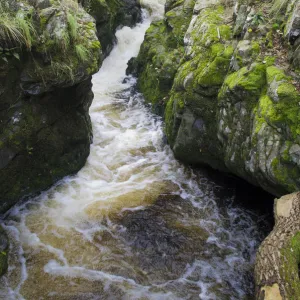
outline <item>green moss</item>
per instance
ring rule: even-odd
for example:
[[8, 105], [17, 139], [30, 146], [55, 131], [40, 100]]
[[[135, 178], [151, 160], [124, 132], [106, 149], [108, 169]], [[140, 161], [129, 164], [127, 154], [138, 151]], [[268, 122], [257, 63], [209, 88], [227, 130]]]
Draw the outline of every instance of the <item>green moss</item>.
[[215, 43], [217, 44], [213, 44], [211, 47], [211, 55], [214, 56], [219, 56], [223, 54], [225, 49], [225, 45], [221, 43]]
[[178, 108], [179, 112], [183, 110], [185, 106], [184, 100], [182, 99], [180, 99], [177, 103]]
[[101, 45], [99, 41], [93, 41], [91, 45], [91, 48], [94, 49], [101, 49]]
[[264, 59], [265, 62], [267, 67], [273, 66], [276, 60], [276, 58], [272, 56], [265, 56]]
[[164, 114], [165, 120], [165, 131], [168, 138], [168, 141], [171, 146], [173, 146], [176, 138], [176, 134], [174, 130], [174, 116], [173, 112], [174, 100], [174, 96], [171, 96], [167, 103], [165, 111], [165, 116]]
[[251, 43], [252, 49], [252, 55], [258, 55], [260, 53], [261, 49], [261, 48], [258, 42], [253, 42]]
[[163, 112], [165, 104], [165, 100], [168, 96], [173, 84], [174, 78], [179, 65], [184, 54], [183, 40], [184, 34], [190, 21], [192, 14], [192, 10], [180, 10], [178, 7], [173, 10], [167, 11], [165, 20], [153, 22], [146, 32], [144, 41], [139, 54], [135, 62], [135, 64], [139, 73], [138, 87], [143, 93], [147, 101], [153, 103], [153, 109], [161, 114]]
[[273, 31], [269, 31], [266, 36], [266, 44], [268, 48], [272, 49], [274, 47], [273, 42]]
[[277, 182], [284, 187], [287, 191], [292, 192], [296, 190], [297, 190], [297, 186], [295, 183], [298, 179], [300, 175], [300, 173], [297, 167], [298, 166], [293, 165], [285, 164], [278, 158], [274, 158], [271, 163], [272, 171], [275, 177]]
[[294, 85], [288, 82], [280, 83], [277, 89], [277, 94], [280, 100], [290, 102], [290, 104], [293, 103], [297, 105], [297, 101], [299, 101], [300, 100], [300, 96], [297, 90]]
[[270, 85], [274, 80], [278, 81], [287, 80], [288, 78], [284, 73], [284, 71], [274, 66], [271, 66], [267, 68], [266, 73], [267, 77], [267, 81]]
[[[222, 40], [228, 40], [231, 36], [231, 31], [230, 26], [224, 25], [223, 22], [224, 7], [221, 5], [214, 7], [210, 7], [202, 11], [199, 16], [197, 20], [197, 25], [192, 33], [192, 37], [196, 44], [200, 42], [201, 43], [208, 45], [211, 43], [218, 42]], [[199, 26], [204, 26], [205, 30], [200, 35], [198, 31]]]
[[271, 99], [268, 95], [264, 95], [260, 98], [259, 103], [259, 110], [260, 116], [264, 118], [269, 124], [273, 124], [274, 125], [281, 120], [282, 116], [279, 114], [278, 113]]
[[289, 299], [294, 300], [300, 299], [299, 271], [298, 267], [300, 262], [300, 232], [297, 232], [291, 239], [288, 244], [281, 252], [282, 259], [283, 263], [283, 267], [280, 271], [281, 275], [285, 282], [286, 291]]
[[183, 41], [185, 33], [189, 24], [190, 19], [191, 17], [191, 13], [183, 13], [182, 10], [178, 9], [179, 10], [174, 9], [176, 10], [171, 10], [165, 14], [167, 24], [172, 28], [172, 35], [174, 46], [178, 45], [182, 45], [183, 47]]
[[221, 86], [227, 73], [229, 68], [230, 60], [222, 57], [216, 57], [213, 62], [208, 65], [202, 72], [198, 78], [198, 84], [202, 86], [208, 87], [209, 86]]
[[231, 59], [233, 55], [234, 51], [234, 47], [230, 45], [226, 47], [222, 55], [224, 58]]
[[255, 64], [249, 69], [245, 67], [227, 77], [225, 83], [231, 90], [238, 88], [240, 88], [244, 90], [252, 93], [257, 96], [261, 95], [262, 87], [265, 85], [266, 81], [266, 68], [264, 64]]
[[[267, 95], [262, 96], [260, 99], [258, 112], [260, 117], [262, 117], [267, 123], [273, 127], [281, 128], [281, 129], [286, 131], [288, 127], [289, 128], [288, 132], [290, 133], [290, 138], [296, 139], [300, 133], [300, 109], [299, 105], [296, 101], [297, 98], [291, 99], [289, 94], [285, 94], [286, 98], [280, 98], [280, 101], [275, 102]], [[256, 132], [260, 131], [257, 127]]]

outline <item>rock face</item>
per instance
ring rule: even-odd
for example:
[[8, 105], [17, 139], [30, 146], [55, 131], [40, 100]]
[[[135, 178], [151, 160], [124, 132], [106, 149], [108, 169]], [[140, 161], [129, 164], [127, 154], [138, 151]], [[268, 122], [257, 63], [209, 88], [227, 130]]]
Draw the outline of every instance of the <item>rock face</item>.
[[255, 271], [255, 278], [257, 290], [256, 295], [257, 299], [267, 300], [300, 299], [300, 285], [299, 274], [300, 252], [300, 220], [299, 216], [300, 212], [300, 193], [299, 192], [284, 196], [275, 202], [275, 226], [273, 230], [260, 247], [257, 256]]
[[1, 18], [0, 30], [1, 34], [0, 71], [0, 117], [1, 121], [0, 134], [0, 191], [1, 195], [0, 212], [7, 210], [22, 197], [38, 192], [48, 187], [63, 176], [77, 172], [84, 164], [89, 152], [89, 148], [92, 138], [91, 126], [88, 112], [93, 96], [91, 89], [91, 75], [98, 70], [100, 63], [101, 46], [97, 38], [94, 20], [76, 2], [48, 1], [10, 2], [1, 6]]
[[[1, 2], [0, 9], [0, 147], [0, 213], [5, 211], [22, 198], [36, 193], [50, 186], [64, 176], [76, 173], [85, 163], [92, 139], [92, 130], [88, 110], [93, 98], [91, 76], [98, 71], [103, 57], [102, 46], [97, 37], [97, 33], [102, 40], [101, 23], [97, 24], [98, 34], [96, 30], [96, 22], [75, 0], [10, 0]], [[110, 4], [117, 1], [107, 1], [107, 5], [97, 12], [90, 9], [99, 19], [101, 15], [111, 25], [106, 34], [113, 36], [113, 32], [121, 21], [129, 22], [125, 17], [134, 4], [130, 3], [122, 16], [113, 13]], [[112, 42], [103, 42], [106, 54]], [[137, 13], [134, 6], [131, 22], [135, 21], [134, 14]], [[117, 15], [119, 19], [112, 19]]]
[[0, 227], [0, 277], [7, 271], [8, 265], [8, 259], [7, 261], [8, 251], [9, 245], [7, 236], [1, 226]]
[[118, 26], [122, 25], [131, 27], [132, 26], [141, 20], [141, 10], [138, 1], [134, 0], [113, 1], [111, 0], [82, 0], [83, 7], [94, 17], [96, 21], [97, 31], [97, 35], [101, 43], [104, 56], [106, 56], [112, 49], [113, 45], [116, 40], [115, 34], [114, 34]]
[[165, 20], [158, 22], [154, 22], [147, 32], [139, 56], [129, 62], [128, 73], [139, 75], [138, 87], [144, 94], [147, 101], [151, 102], [155, 111], [164, 116], [166, 125], [165, 131], [169, 142], [177, 158], [191, 164], [205, 164], [226, 172], [230, 172], [275, 195], [280, 195], [298, 190], [300, 186], [300, 144], [299, 135], [300, 131], [299, 56], [300, 47], [299, 2], [291, 0], [280, 1], [276, 0], [266, 3], [247, 0], [230, 1], [221, 0], [193, 1], [189, 0], [179, 1], [168, 0], [166, 5]]

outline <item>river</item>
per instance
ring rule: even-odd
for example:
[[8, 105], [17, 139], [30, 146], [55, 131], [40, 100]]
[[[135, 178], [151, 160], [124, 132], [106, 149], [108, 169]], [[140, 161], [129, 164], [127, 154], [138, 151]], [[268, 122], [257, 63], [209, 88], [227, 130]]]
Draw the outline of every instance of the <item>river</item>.
[[234, 194], [219, 192], [226, 188], [210, 178], [203, 170], [194, 171], [175, 160], [164, 138], [162, 120], [153, 114], [135, 88], [136, 79], [124, 76], [128, 60], [137, 54], [145, 32], [153, 18], [162, 17], [163, 3], [150, 3], [153, 12], [152, 16], [145, 15], [142, 23], [133, 28], [124, 27], [117, 32], [118, 43], [93, 79], [93, 89], [95, 98], [90, 110], [95, 140], [91, 146], [91, 153], [85, 166], [76, 176], [67, 177], [39, 196], [16, 206], [3, 217], [2, 223], [10, 238], [9, 269], [7, 275], [0, 279], [0, 299], [6, 299], [165, 299], [252, 299], [254, 290], [252, 276], [255, 252], [266, 233], [262, 228], [265, 224], [263, 216], [234, 204]]

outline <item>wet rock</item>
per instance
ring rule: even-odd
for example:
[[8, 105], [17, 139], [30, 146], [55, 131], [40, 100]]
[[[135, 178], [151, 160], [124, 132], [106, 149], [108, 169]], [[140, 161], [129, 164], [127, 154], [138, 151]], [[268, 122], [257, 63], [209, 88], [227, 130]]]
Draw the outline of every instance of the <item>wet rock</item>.
[[286, 25], [285, 34], [289, 40], [292, 45], [293, 45], [296, 40], [300, 35], [300, 4], [297, 2], [289, 19]]
[[5, 232], [0, 225], [0, 277], [7, 271], [8, 265], [8, 249], [9, 247], [8, 238]]
[[[191, 164], [206, 164], [223, 171], [232, 173], [276, 195], [294, 191], [300, 188], [298, 177], [300, 173], [296, 156], [289, 151], [290, 147], [299, 143], [299, 93], [296, 73], [289, 73], [288, 58], [283, 62], [282, 54], [272, 51], [274, 35], [281, 35], [271, 27], [272, 22], [267, 20], [276, 16], [285, 24], [285, 36], [294, 35], [296, 39], [290, 50], [289, 58], [294, 68], [298, 68], [299, 57], [298, 18], [299, 2], [273, 0], [270, 15], [266, 14], [256, 3], [247, 1], [228, 1], [224, 2], [208, 1], [195, 1], [193, 14], [186, 15], [182, 10], [175, 9], [171, 6], [172, 1], [168, 1], [164, 22], [153, 23], [147, 33], [137, 60], [133, 68], [139, 76], [138, 86], [143, 93], [147, 101], [152, 103], [155, 110], [157, 105], [162, 106], [160, 110], [164, 115], [166, 125], [165, 130], [168, 141], [178, 159]], [[184, 36], [184, 46], [169, 42], [171, 38]], [[173, 56], [175, 50], [182, 49], [181, 61], [177, 61]], [[164, 69], [165, 63], [172, 59], [172, 68]], [[169, 70], [173, 70], [166, 82], [164, 77]], [[171, 30], [163, 32], [166, 24]], [[178, 20], [185, 20], [184, 27]], [[178, 21], [176, 28], [173, 17]], [[179, 4], [175, 2], [174, 7], [179, 8]], [[281, 49], [283, 54], [288, 51]]]
[[50, 7], [51, 5], [51, 4], [50, 0], [37, 0], [35, 3], [36, 8], [40, 9], [44, 9]]
[[122, 235], [130, 246], [135, 255], [138, 260], [138, 264], [154, 281], [158, 282], [163, 279], [174, 279], [182, 273], [188, 263], [190, 263], [197, 257], [201, 256], [205, 248], [205, 242], [208, 236], [207, 232], [199, 226], [198, 222], [194, 218], [197, 214], [196, 210], [190, 203], [175, 195], [165, 194], [158, 197], [155, 204], [138, 211], [128, 212], [121, 218], [120, 222], [126, 229]]
[[[77, 3], [70, 1], [62, 7], [61, 1], [52, 1], [44, 0], [24, 2], [18, 0], [7, 3], [13, 20], [17, 13], [27, 27], [31, 37], [20, 41], [7, 38], [0, 41], [0, 171], [0, 192], [2, 196], [0, 203], [0, 212], [4, 212], [17, 202], [20, 198], [29, 196], [49, 187], [64, 176], [75, 173], [82, 168], [89, 154], [89, 150], [92, 139], [92, 130], [88, 110], [93, 98], [91, 87], [91, 75], [97, 72], [101, 64], [104, 50], [106, 55], [111, 49], [115, 30], [120, 25], [133, 26], [141, 17], [140, 5], [134, 0], [129, 0], [124, 2], [100, 1], [81, 1], [86, 11]], [[97, 24], [93, 18], [87, 11], [96, 18]]]
[[103, 53], [104, 57], [108, 55], [112, 49], [114, 44], [116, 41], [115, 33], [116, 29], [120, 26], [127, 26], [131, 27], [141, 20], [141, 8], [139, 2], [135, 0], [127, 0], [118, 2], [114, 2], [109, 0], [104, 1], [96, 0], [87, 1], [83, 0], [82, 3], [84, 8], [94, 17], [96, 21], [97, 31], [97, 35], [101, 43]]

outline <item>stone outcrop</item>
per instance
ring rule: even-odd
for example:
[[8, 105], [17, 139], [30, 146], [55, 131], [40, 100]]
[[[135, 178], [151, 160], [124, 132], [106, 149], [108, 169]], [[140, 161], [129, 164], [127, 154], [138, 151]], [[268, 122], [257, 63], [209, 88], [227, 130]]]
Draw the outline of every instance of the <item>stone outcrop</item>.
[[265, 300], [300, 299], [300, 283], [299, 274], [300, 252], [300, 192], [287, 195], [275, 201], [274, 213], [276, 222], [273, 230], [260, 247], [257, 256], [255, 268], [256, 294], [256, 298], [260, 300]]
[[[122, 24], [129, 25], [138, 20], [140, 13], [139, 7], [134, 0], [123, 3], [116, 1], [85, 1], [81, 4], [74, 0], [9, 0], [1, 2], [0, 9], [0, 173], [0, 213], [6, 211], [20, 199], [37, 193], [49, 187], [58, 180], [67, 175], [73, 174], [82, 168], [89, 154], [92, 137], [92, 130], [88, 110], [93, 98], [91, 76], [98, 71], [104, 57], [110, 50], [114, 39], [103, 37], [103, 30], [111, 37], [118, 26]], [[90, 14], [96, 17], [96, 21]]]
[[7, 210], [22, 197], [36, 193], [46, 188], [64, 176], [75, 173], [83, 166], [88, 155], [92, 136], [90, 120], [88, 112], [93, 96], [91, 89], [91, 75], [97, 71], [100, 65], [101, 46], [96, 35], [96, 28], [94, 20], [74, 1], [10, 1], [1, 5], [1, 17], [0, 32], [1, 36], [0, 61], [0, 183], [0, 212]]
[[154, 110], [164, 116], [166, 135], [176, 157], [184, 162], [196, 165], [205, 164], [225, 172], [231, 173], [278, 196], [298, 190], [300, 186], [300, 145], [299, 134], [300, 130], [299, 55], [300, 47], [299, 28], [299, 2], [291, 0], [266, 2], [239, 0], [175, 1], [169, 0], [166, 5], [165, 17], [163, 21], [153, 23], [147, 32], [139, 56], [129, 62], [128, 72], [138, 75], [138, 88], [144, 93], [146, 100], [152, 104]]

